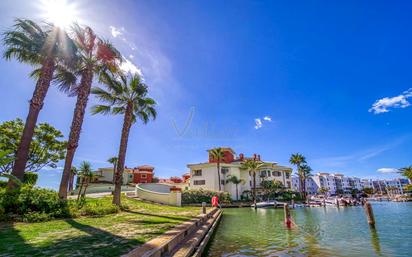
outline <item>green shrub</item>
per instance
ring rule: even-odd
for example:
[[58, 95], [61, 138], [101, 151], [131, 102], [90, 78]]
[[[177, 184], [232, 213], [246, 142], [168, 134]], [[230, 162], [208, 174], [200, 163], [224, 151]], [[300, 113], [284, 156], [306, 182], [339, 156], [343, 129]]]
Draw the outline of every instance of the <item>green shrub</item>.
[[7, 181], [0, 180], [0, 188], [5, 188], [7, 185]]
[[218, 196], [220, 204], [221, 203], [229, 203], [231, 202], [231, 198], [229, 193], [227, 192], [218, 192], [207, 190], [199, 189], [201, 190], [187, 190], [182, 192], [182, 202], [183, 204], [202, 203], [202, 202], [211, 203], [211, 200], [213, 196]]
[[4, 210], [4, 214], [13, 219], [28, 221], [45, 220], [47, 214], [47, 219], [56, 218], [62, 218], [69, 217], [70, 215], [66, 201], [59, 198], [57, 192], [51, 190], [38, 188], [28, 185], [24, 185], [16, 190], [3, 190], [0, 194], [0, 206], [2, 206]]
[[20, 219], [24, 222], [38, 222], [47, 221], [53, 218], [51, 215], [43, 212], [28, 212], [30, 213], [23, 214], [22, 219]]
[[37, 181], [38, 177], [38, 173], [34, 172], [25, 172], [24, 174], [23, 183], [31, 185], [35, 185]]

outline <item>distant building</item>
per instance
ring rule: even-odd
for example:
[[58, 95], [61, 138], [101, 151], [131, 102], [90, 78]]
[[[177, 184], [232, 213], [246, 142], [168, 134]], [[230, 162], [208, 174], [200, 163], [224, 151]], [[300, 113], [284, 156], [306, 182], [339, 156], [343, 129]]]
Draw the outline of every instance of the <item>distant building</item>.
[[[306, 185], [306, 190], [307, 194], [312, 195], [316, 195], [318, 192], [319, 188], [317, 184], [312, 177], [308, 177], [310, 178], [307, 178], [305, 183]], [[292, 190], [298, 192], [300, 192], [300, 181], [298, 176], [293, 176], [292, 179]]]
[[292, 186], [291, 175], [292, 169], [288, 167], [279, 165], [275, 162], [262, 161], [260, 156], [261, 155], [255, 154], [251, 157], [246, 157], [242, 154], [236, 155], [234, 151], [230, 148], [222, 148], [224, 152], [224, 157], [221, 163], [220, 178], [220, 182], [218, 179], [216, 160], [214, 159], [209, 150], [209, 157], [207, 162], [195, 164], [188, 164], [187, 166], [190, 170], [190, 189], [205, 189], [215, 191], [219, 191], [219, 182], [221, 185], [221, 190], [230, 193], [232, 199], [236, 199], [236, 185], [226, 182], [230, 175], [235, 176], [239, 179], [242, 179], [246, 182], [238, 185], [239, 198], [243, 191], [252, 189], [252, 177], [248, 171], [240, 169], [242, 162], [248, 159], [254, 159], [258, 161], [261, 161], [265, 164], [263, 168], [257, 171], [256, 180], [257, 193], [259, 194], [261, 187], [260, 185], [262, 181], [280, 181], [285, 187], [290, 189]]
[[[154, 174], [154, 167], [147, 165], [143, 165], [133, 168], [129, 168], [125, 167], [122, 178], [122, 184], [125, 185], [131, 183], [136, 183], [134, 184], [143, 183], [152, 183], [153, 178]], [[99, 168], [95, 173], [100, 176], [97, 178], [97, 182], [101, 182], [114, 183], [114, 176], [113, 167], [108, 168]]]
[[154, 167], [153, 167], [149, 165], [141, 165], [143, 166], [139, 166], [133, 169], [133, 183], [137, 184], [144, 183], [152, 183], [153, 178], [154, 174]]

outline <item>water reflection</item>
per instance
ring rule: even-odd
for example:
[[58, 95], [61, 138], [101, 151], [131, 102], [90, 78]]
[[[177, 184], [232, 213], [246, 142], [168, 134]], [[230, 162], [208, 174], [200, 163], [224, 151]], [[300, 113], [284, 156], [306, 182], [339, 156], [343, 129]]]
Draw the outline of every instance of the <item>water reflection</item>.
[[383, 256], [381, 252], [381, 248], [378, 234], [376, 228], [374, 228], [370, 227], [371, 239], [371, 243], [375, 251], [378, 256]]

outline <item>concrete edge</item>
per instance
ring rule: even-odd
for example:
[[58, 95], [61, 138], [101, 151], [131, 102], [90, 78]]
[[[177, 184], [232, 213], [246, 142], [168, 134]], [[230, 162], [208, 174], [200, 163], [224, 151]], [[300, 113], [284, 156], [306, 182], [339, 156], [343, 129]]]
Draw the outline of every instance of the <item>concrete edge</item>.
[[217, 218], [216, 218], [214, 222], [207, 233], [204, 237], [201, 242], [197, 247], [197, 249], [193, 255], [191, 256], [194, 257], [201, 257], [205, 249], [209, 242], [210, 238], [211, 238], [220, 222], [223, 212], [221, 209], [220, 212]]
[[187, 235], [191, 234], [192, 232], [196, 230], [219, 210], [218, 208], [214, 208], [210, 210], [205, 214], [201, 214], [194, 218], [190, 220], [184, 222], [178, 225], [161, 235], [149, 241], [142, 245], [138, 246], [127, 253], [120, 257], [143, 257], [162, 256], [167, 253], [174, 249], [174, 247], [185, 239]]

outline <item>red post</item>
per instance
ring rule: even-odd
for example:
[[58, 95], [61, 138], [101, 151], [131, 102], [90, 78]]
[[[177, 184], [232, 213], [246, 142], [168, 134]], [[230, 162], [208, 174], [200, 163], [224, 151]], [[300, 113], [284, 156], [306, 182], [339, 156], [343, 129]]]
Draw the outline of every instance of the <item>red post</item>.
[[292, 224], [291, 219], [289, 208], [287, 203], [285, 203], [284, 206], [284, 211], [285, 225], [288, 226], [286, 227], [290, 229]]

